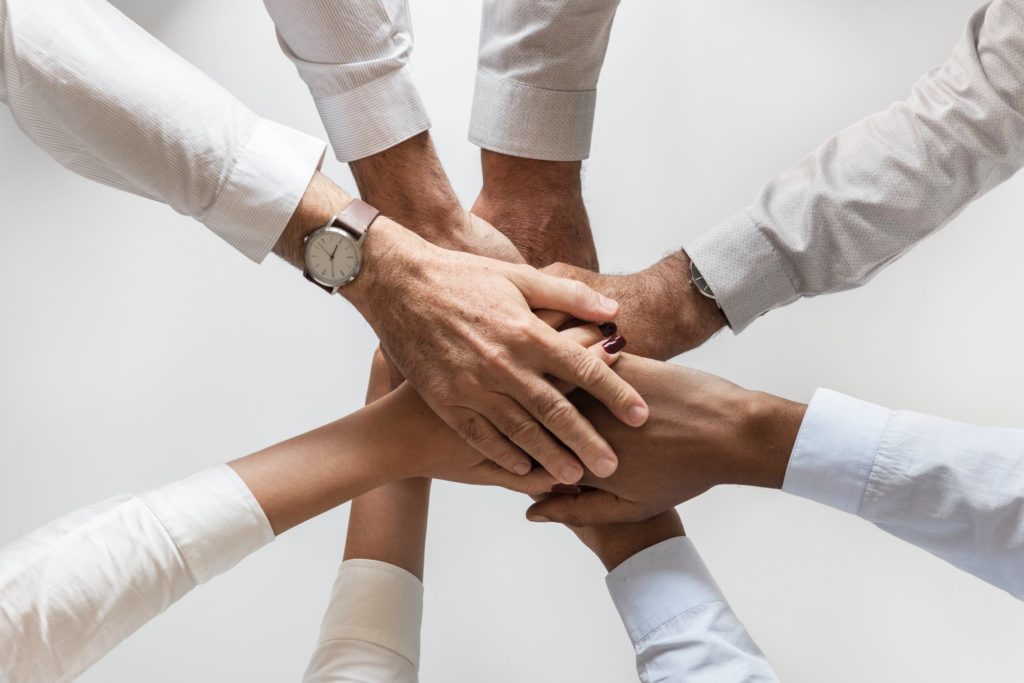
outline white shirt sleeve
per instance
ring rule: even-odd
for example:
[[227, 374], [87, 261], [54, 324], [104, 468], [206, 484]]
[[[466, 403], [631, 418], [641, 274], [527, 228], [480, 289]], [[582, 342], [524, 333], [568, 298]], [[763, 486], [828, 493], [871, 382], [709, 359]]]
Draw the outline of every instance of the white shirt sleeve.
[[39, 146], [68, 169], [93, 180], [164, 202], [179, 212], [199, 220], [249, 258], [257, 262], [265, 258], [279, 238], [322, 160], [324, 145], [318, 139], [256, 116], [232, 95], [102, 0], [0, 0], [0, 99], [8, 104], [20, 128]]
[[636, 651], [639, 677], [643, 683], [718, 683], [722, 681], [733, 683], [777, 681], [776, 675], [731, 608], [689, 538], [680, 537], [667, 540], [638, 553], [614, 569], [606, 579], [609, 591]]
[[263, 0], [277, 27], [280, 44], [309, 88], [338, 159], [347, 163], [382, 151], [428, 129], [430, 124], [424, 105], [414, 84], [409, 65], [413, 44], [411, 21], [407, 0]]
[[1013, 175], [1024, 163], [1024, 6], [1017, 0], [996, 0], [975, 13], [950, 60], [918, 81], [909, 98], [838, 133], [800, 163], [768, 182], [750, 207], [684, 246], [717, 297], [734, 331], [739, 332], [764, 312], [804, 297], [857, 287], [958, 214], [967, 204]]
[[396, 566], [374, 560], [356, 559], [342, 562], [322, 624], [320, 636], [304, 678], [304, 683], [334, 683], [358, 681], [364, 683], [417, 683], [418, 676], [423, 595], [423, 585], [415, 576]]
[[0, 549], [0, 681], [7, 683], [50, 683], [70, 681], [146, 623], [198, 585], [231, 568], [248, 555], [273, 540], [273, 531], [253, 495], [234, 471], [225, 464], [138, 496], [122, 495], [76, 511]]
[[483, 148], [514, 156], [546, 160], [582, 160], [589, 156], [597, 93], [596, 89], [619, 0], [554, 0], [541, 3], [510, 0], [484, 0], [478, 66], [469, 135], [471, 142]]
[[973, 426], [907, 411], [893, 411], [820, 388], [809, 405], [790, 459], [782, 490], [855, 514], [1024, 600], [1024, 430]]

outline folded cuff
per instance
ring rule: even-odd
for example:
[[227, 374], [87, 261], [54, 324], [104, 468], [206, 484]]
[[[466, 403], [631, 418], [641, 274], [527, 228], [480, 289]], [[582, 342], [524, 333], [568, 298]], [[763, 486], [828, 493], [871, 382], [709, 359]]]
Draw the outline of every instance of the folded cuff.
[[882, 437], [892, 414], [891, 410], [825, 389], [819, 389], [810, 402], [793, 448], [782, 489], [789, 493], [811, 499], [851, 514], [858, 514]]
[[685, 537], [677, 537], [662, 542], [637, 553], [610, 572], [606, 578], [608, 590], [634, 645], [644, 640], [651, 632], [677, 616], [702, 605], [724, 600], [724, 596], [691, 541]]
[[414, 668], [418, 668], [420, 651], [420, 634], [422, 617], [423, 585], [421, 581], [405, 570], [387, 563], [365, 559], [343, 561], [339, 569], [330, 603], [321, 626], [320, 643], [346, 639], [363, 641], [389, 649], [406, 659]]
[[189, 477], [138, 496], [158, 517], [185, 560], [197, 584], [201, 584], [230, 569], [243, 559], [273, 540], [274, 534], [269, 522], [252, 493], [233, 469], [225, 464], [199, 472]]
[[477, 72], [469, 135], [470, 142], [483, 148], [512, 156], [553, 161], [574, 161], [589, 158], [596, 101], [596, 90], [580, 91], [566, 91], [537, 88], [497, 78], [483, 72]]
[[744, 210], [733, 216], [683, 247], [690, 259], [694, 262], [716, 297], [733, 331], [739, 333], [755, 320], [768, 311], [796, 300], [799, 296], [778, 254], [758, 223]]
[[256, 124], [248, 142], [238, 158], [212, 206], [198, 219], [248, 258], [259, 263], [268, 255], [280, 237], [296, 209], [314, 174], [322, 163], [326, 145], [321, 140], [274, 122], [261, 119]]
[[346, 163], [379, 153], [430, 128], [430, 121], [415, 85], [409, 67], [403, 67], [353, 89], [327, 97], [316, 97], [315, 102], [338, 160]]

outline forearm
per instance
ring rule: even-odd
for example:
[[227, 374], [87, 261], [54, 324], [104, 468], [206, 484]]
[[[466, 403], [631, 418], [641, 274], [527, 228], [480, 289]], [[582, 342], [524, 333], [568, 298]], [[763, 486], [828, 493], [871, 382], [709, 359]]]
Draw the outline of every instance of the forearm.
[[431, 479], [411, 478], [390, 483], [362, 495], [353, 501], [349, 516], [349, 523], [344, 555], [345, 560], [356, 559], [371, 559], [397, 566], [422, 580]]
[[956, 216], [965, 206], [1016, 172], [1024, 162], [1024, 12], [1015, 0], [996, 0], [975, 14], [949, 62], [920, 79], [909, 98], [838, 133], [800, 163], [768, 182], [751, 206], [685, 246], [718, 297], [734, 330], [739, 332], [764, 312], [802, 298], [862, 286], [883, 268]]
[[597, 254], [582, 194], [581, 161], [547, 161], [513, 156], [482, 149], [481, 156], [483, 187], [472, 211], [493, 224], [509, 238], [531, 266], [542, 267], [558, 261], [592, 270], [598, 270]]

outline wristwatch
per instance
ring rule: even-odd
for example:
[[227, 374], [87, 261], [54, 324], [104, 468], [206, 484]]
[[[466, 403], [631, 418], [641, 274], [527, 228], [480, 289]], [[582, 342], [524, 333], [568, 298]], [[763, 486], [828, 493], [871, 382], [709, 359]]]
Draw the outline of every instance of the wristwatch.
[[362, 245], [370, 226], [380, 213], [377, 209], [358, 199], [354, 199], [326, 225], [307, 235], [304, 241], [304, 277], [331, 294], [335, 294], [340, 288], [353, 281], [362, 270]]
[[702, 295], [714, 301], [720, 310], [721, 308], [717, 298], [693, 261], [690, 261], [690, 277], [693, 284]]

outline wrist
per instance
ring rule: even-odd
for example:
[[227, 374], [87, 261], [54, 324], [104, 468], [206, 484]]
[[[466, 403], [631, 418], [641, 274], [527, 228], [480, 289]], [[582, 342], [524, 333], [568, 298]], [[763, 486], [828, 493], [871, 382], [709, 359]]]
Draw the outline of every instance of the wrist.
[[274, 248], [276, 254], [299, 269], [304, 269], [304, 240], [307, 235], [325, 225], [345, 207], [352, 200], [351, 196], [318, 171], [314, 175], [290, 220]]
[[421, 260], [416, 257], [416, 253], [430, 248], [424, 241], [388, 217], [379, 216], [366, 232], [362, 245], [362, 267], [355, 280], [338, 291], [349, 301], [372, 323], [370, 314], [378, 303], [393, 295], [396, 285], [405, 277], [414, 276], [421, 266]]
[[646, 271], [653, 276], [654, 294], [667, 305], [660, 315], [670, 327], [670, 337], [679, 343], [672, 356], [687, 351], [702, 344], [728, 324], [727, 320], [715, 301], [701, 293], [690, 278], [690, 259], [684, 251], [680, 250], [669, 255]]
[[806, 404], [790, 401], [767, 393], [743, 390], [744, 407], [740, 412], [744, 417], [743, 431], [745, 446], [738, 457], [743, 475], [733, 483], [781, 489], [794, 445], [807, 408]]
[[668, 539], [684, 536], [685, 532], [678, 514], [675, 510], [669, 510], [643, 522], [630, 524], [611, 525], [594, 529], [594, 540], [587, 544], [606, 568], [610, 572], [633, 556]]

